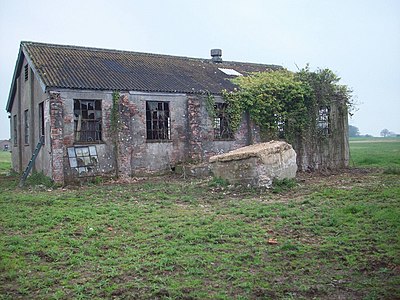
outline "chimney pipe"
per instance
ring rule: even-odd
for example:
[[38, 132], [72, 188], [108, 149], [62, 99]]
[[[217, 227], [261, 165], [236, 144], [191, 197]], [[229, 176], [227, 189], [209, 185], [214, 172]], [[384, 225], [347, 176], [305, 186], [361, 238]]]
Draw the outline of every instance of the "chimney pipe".
[[220, 49], [211, 49], [211, 52], [212, 62], [217, 63], [222, 63], [222, 50]]

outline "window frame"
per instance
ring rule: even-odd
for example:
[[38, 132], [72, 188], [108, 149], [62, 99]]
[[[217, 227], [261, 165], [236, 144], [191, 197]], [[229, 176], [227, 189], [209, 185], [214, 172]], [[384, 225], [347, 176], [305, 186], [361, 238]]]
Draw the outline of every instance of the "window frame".
[[150, 142], [171, 141], [171, 118], [170, 101], [156, 101], [150, 100], [146, 102], [146, 141]]
[[[45, 136], [45, 130], [44, 113], [44, 102], [42, 102], [38, 104], [38, 114], [39, 136], [40, 138]], [[45, 139], [43, 137], [43, 145]]]
[[18, 119], [16, 113], [13, 117], [13, 143], [14, 147], [17, 147], [18, 145], [18, 128], [17, 130], [18, 123]]
[[331, 134], [331, 110], [330, 106], [320, 106], [318, 111], [317, 122], [317, 129], [319, 133], [323, 136], [327, 136]]
[[[87, 144], [100, 143], [102, 142], [102, 114], [102, 100], [98, 99], [74, 99], [73, 105], [74, 123], [74, 137], [75, 143], [83, 143]], [[82, 129], [83, 125], [86, 128]]]
[[234, 140], [234, 133], [230, 126], [230, 119], [229, 115], [227, 111], [228, 103], [218, 102], [214, 104], [215, 116], [213, 122], [213, 134], [214, 140], [222, 141], [225, 140]]
[[82, 177], [93, 176], [97, 170], [99, 162], [97, 150], [95, 145], [89, 145], [85, 146], [75, 146], [67, 148], [68, 157], [70, 168], [76, 170], [78, 173], [78, 177]]
[[24, 143], [25, 145], [29, 145], [30, 125], [29, 127], [29, 109], [25, 109], [27, 110], [24, 110]]

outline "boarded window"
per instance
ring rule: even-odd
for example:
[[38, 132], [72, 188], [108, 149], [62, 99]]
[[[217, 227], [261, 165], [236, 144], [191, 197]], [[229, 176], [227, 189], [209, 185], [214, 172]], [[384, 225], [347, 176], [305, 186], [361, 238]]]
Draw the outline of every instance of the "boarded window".
[[39, 112], [38, 110], [39, 116], [39, 133], [41, 137], [44, 137], [45, 133], [44, 118], [44, 103], [42, 102], [38, 104]]
[[26, 110], [24, 112], [24, 141], [25, 145], [28, 145], [29, 143], [29, 112], [30, 111]]
[[320, 107], [318, 115], [317, 124], [317, 128], [319, 132], [323, 135], [329, 135], [330, 133], [330, 108], [325, 106], [324, 107]]
[[147, 140], [168, 140], [171, 138], [170, 129], [171, 126], [170, 121], [170, 117], [169, 102], [164, 102], [146, 101], [146, 122]]
[[18, 136], [17, 131], [18, 133], [17, 126], [17, 115], [14, 115], [13, 118], [13, 142], [14, 146], [17, 146], [18, 144]]
[[96, 170], [98, 163], [98, 158], [96, 148], [96, 146], [89, 146], [85, 147], [68, 147], [68, 156], [70, 167], [78, 172], [78, 176], [81, 177], [94, 175], [94, 171]]
[[101, 100], [80, 100], [74, 99], [74, 114], [75, 136], [75, 141], [80, 142], [98, 142], [102, 140], [102, 115]]
[[227, 109], [227, 104], [225, 103], [217, 103], [214, 108], [215, 108], [216, 112], [216, 116], [214, 120], [214, 138], [218, 140], [231, 139], [233, 139], [233, 131], [231, 130], [230, 123], [230, 118]]

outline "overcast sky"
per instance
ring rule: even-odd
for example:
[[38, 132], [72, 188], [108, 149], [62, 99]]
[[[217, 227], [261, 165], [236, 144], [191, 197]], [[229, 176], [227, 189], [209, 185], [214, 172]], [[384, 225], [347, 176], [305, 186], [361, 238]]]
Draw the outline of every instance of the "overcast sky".
[[381, 130], [385, 128], [400, 134], [400, 0], [278, 0], [142, 0], [102, 0], [96, 1], [74, 0], [37, 0], [31, 1], [0, 0], [0, 139], [9, 138], [9, 120], [5, 109], [20, 42], [27, 41], [74, 45], [207, 58], [211, 48], [223, 49], [223, 59], [228, 60], [281, 65], [293, 71], [310, 63], [311, 69], [330, 68], [342, 78], [342, 83], [351, 87], [358, 102], [358, 110], [350, 120], [350, 124], [357, 126], [363, 134], [378, 136]]

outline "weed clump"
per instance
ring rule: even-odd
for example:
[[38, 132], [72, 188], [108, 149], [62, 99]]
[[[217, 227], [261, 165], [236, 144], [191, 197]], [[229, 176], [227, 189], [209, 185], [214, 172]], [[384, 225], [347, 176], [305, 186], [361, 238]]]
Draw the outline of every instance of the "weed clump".
[[44, 186], [47, 188], [49, 188], [54, 187], [54, 183], [51, 179], [51, 178], [45, 175], [41, 172], [33, 172], [32, 175], [27, 178], [26, 183], [27, 185], [32, 186], [40, 186], [38, 185]]
[[229, 184], [228, 180], [218, 177], [213, 177], [211, 181], [208, 183], [209, 187], [227, 187]]
[[400, 167], [394, 166], [390, 166], [386, 168], [383, 173], [385, 174], [400, 175]]
[[296, 180], [292, 178], [292, 179], [285, 178], [283, 179], [274, 179], [271, 190], [274, 193], [281, 193], [289, 190], [297, 186], [297, 184]]

